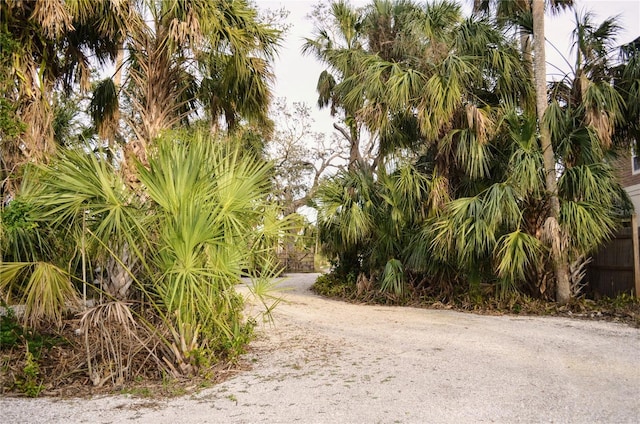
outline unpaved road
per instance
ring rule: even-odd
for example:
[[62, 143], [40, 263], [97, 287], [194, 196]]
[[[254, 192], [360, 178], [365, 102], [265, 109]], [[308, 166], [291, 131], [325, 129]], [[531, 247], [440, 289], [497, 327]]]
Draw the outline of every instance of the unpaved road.
[[487, 422], [510, 423], [640, 423], [640, 330], [613, 323], [550, 318], [480, 316], [449, 311], [355, 305], [319, 298], [307, 290], [316, 275], [293, 274], [282, 284], [293, 289], [285, 295], [289, 302], [277, 307], [275, 327], [264, 327], [248, 360], [254, 363], [253, 369], [195, 395], [161, 401], [118, 396], [72, 400], [0, 398], [0, 423], [269, 423], [466, 423]]

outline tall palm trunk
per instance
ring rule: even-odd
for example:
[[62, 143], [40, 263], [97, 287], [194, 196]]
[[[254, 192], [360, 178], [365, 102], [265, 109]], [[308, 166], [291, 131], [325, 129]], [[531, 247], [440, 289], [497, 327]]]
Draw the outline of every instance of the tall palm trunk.
[[115, 66], [116, 66], [114, 78], [114, 83], [117, 89], [119, 90], [121, 86], [122, 80], [124, 60], [124, 48], [125, 50], [124, 42], [121, 41], [119, 44], [117, 53]]
[[561, 247], [561, 234], [558, 220], [560, 213], [560, 205], [558, 195], [555, 165], [555, 158], [549, 130], [544, 124], [543, 119], [548, 103], [546, 85], [545, 31], [544, 26], [544, 0], [532, 0], [532, 7], [534, 43], [534, 77], [536, 92], [536, 106], [540, 130], [540, 140], [544, 159], [546, 188], [549, 196], [550, 206], [545, 228], [549, 232], [548, 237], [551, 244], [553, 265], [556, 279], [556, 301], [561, 304], [565, 304], [570, 300], [571, 294], [567, 258]]
[[125, 150], [125, 159], [124, 170], [127, 180], [132, 183], [136, 182], [136, 161], [146, 165], [148, 149], [163, 130], [169, 129], [179, 121], [180, 117], [179, 110], [182, 91], [177, 73], [178, 67], [174, 65], [171, 51], [168, 46], [166, 28], [156, 23], [157, 33], [152, 35], [144, 34], [138, 36], [131, 41], [136, 51], [137, 67], [131, 67], [128, 71], [128, 75], [134, 83], [133, 87], [134, 92], [130, 94], [132, 107], [138, 118], [130, 123], [136, 138], [128, 143]]

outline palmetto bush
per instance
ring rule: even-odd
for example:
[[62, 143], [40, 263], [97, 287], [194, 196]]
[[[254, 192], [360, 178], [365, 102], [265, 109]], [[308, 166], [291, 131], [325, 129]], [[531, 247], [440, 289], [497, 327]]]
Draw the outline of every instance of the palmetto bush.
[[[95, 292], [98, 305], [84, 312], [83, 327], [92, 380], [101, 382], [131, 377], [130, 356], [138, 353], [155, 362], [158, 375], [164, 370], [177, 376], [196, 373], [201, 366], [237, 355], [250, 338], [253, 323], [243, 315], [244, 299], [235, 289], [241, 277], [261, 255], [269, 253], [265, 240], [275, 240], [284, 229], [282, 220], [272, 219], [275, 207], [268, 202], [270, 165], [238, 149], [234, 140], [212, 140], [204, 136], [185, 133], [171, 133], [160, 140], [148, 159], [148, 165], [138, 167], [139, 188], [134, 191], [120, 177], [118, 171], [98, 153], [82, 150], [64, 151], [48, 165], [40, 167], [26, 179], [21, 199], [38, 212], [30, 229], [49, 228], [61, 240], [66, 240], [64, 251], [48, 252], [44, 249], [37, 258], [20, 259], [21, 247], [11, 259], [15, 261], [44, 261], [58, 266], [41, 270], [55, 272], [57, 282], [61, 274], [72, 294], [55, 297], [51, 313], [58, 321], [70, 298], [77, 300], [83, 285], [90, 283], [88, 275], [99, 275], [95, 285], [90, 285], [89, 295]], [[6, 294], [30, 291], [29, 277], [19, 278], [18, 265], [3, 263], [0, 286]], [[108, 322], [126, 329], [127, 345], [114, 350], [114, 332]], [[37, 325], [42, 319], [28, 308], [26, 322]], [[268, 286], [261, 282], [260, 289], [251, 291], [260, 296]], [[4, 244], [17, 244], [4, 236]], [[115, 310], [118, 317], [104, 318]], [[113, 360], [117, 354], [130, 358]], [[268, 266], [270, 260], [263, 260], [262, 267]], [[46, 289], [53, 290], [55, 285], [48, 283]], [[29, 301], [29, 295], [25, 293], [21, 299]], [[106, 351], [95, 346], [111, 346]], [[119, 370], [113, 370], [113, 364], [120, 364]]]

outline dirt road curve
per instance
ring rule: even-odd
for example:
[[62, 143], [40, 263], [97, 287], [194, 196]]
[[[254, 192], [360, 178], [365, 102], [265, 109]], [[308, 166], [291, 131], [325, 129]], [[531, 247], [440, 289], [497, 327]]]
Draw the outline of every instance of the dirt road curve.
[[88, 400], [0, 399], [0, 422], [7, 423], [294, 423], [465, 423], [487, 422], [508, 423], [640, 423], [640, 330], [612, 323], [579, 321], [560, 318], [496, 317], [419, 309], [354, 305], [318, 298], [307, 290], [316, 275], [293, 274], [282, 284], [293, 289], [285, 295], [290, 303], [281, 305], [275, 315], [278, 326], [265, 328], [248, 359], [254, 363], [254, 369], [240, 374], [224, 383], [191, 396], [164, 401], [115, 396]]

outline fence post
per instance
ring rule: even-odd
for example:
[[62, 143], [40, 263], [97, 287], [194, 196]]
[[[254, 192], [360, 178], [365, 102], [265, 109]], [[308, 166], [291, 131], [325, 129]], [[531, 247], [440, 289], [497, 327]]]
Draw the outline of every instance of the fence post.
[[634, 264], [633, 262], [635, 293], [636, 298], [640, 298], [640, 249], [638, 235], [638, 227], [637, 216], [635, 212], [631, 217], [632, 235], [633, 257]]

